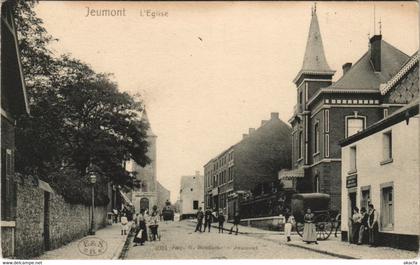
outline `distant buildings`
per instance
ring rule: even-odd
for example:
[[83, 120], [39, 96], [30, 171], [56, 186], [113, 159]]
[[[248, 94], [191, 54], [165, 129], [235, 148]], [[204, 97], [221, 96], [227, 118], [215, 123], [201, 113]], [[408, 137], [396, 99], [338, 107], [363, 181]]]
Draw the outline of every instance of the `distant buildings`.
[[271, 192], [270, 184], [277, 182], [277, 172], [284, 168], [290, 168], [291, 152], [291, 128], [285, 123], [279, 119], [278, 113], [271, 113], [271, 119], [262, 121], [259, 129], [249, 128], [249, 134], [244, 134], [242, 140], [238, 143], [230, 147], [208, 162], [204, 167], [204, 177], [205, 207], [213, 208], [218, 210], [222, 209], [231, 217], [239, 208], [239, 202], [236, 195], [242, 192], [253, 192], [257, 189], [265, 189], [263, 183], [267, 183], [265, 192]]
[[204, 207], [204, 203], [203, 180], [203, 176], [196, 170], [195, 175], [189, 176], [181, 176], [180, 196], [179, 207], [181, 219], [195, 216], [196, 213], [199, 207]]
[[[388, 112], [384, 118], [368, 127], [364, 130], [341, 141], [342, 150], [342, 167], [341, 171], [342, 177], [342, 229], [343, 239], [347, 240], [349, 233], [349, 225], [347, 221], [351, 215], [351, 209], [355, 207], [364, 207], [368, 210], [368, 204], [372, 203], [379, 215], [380, 244], [418, 251], [419, 243], [419, 186], [420, 182], [419, 177], [420, 168], [419, 145], [420, 126], [419, 119], [419, 57], [417, 52], [411, 59], [407, 61], [397, 74], [381, 87], [380, 91], [384, 102], [393, 108], [384, 108]], [[400, 104], [407, 104], [401, 108]]]
[[281, 172], [279, 178], [283, 179], [292, 180], [298, 192], [320, 192], [329, 194], [331, 198], [331, 209], [337, 211], [341, 209], [341, 165], [342, 159], [339, 141], [367, 128], [402, 106], [402, 103], [389, 101], [381, 95], [380, 87], [396, 75], [403, 65], [410, 57], [382, 39], [382, 35], [374, 35], [369, 42], [369, 49], [354, 64], [346, 62], [343, 66], [343, 76], [336, 82], [332, 83], [332, 78], [335, 72], [329, 67], [325, 55], [316, 12], [313, 10], [302, 68], [294, 79], [297, 89], [297, 103], [292, 117], [289, 121], [293, 127], [292, 136], [292, 170]]

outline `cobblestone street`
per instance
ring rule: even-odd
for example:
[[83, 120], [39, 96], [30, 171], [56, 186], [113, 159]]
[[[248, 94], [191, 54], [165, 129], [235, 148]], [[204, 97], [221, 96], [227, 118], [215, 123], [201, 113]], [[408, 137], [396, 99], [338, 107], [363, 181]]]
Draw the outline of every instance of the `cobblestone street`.
[[288, 246], [285, 244], [280, 244], [281, 239], [279, 237], [279, 243], [262, 239], [264, 234], [247, 235], [241, 234], [237, 235], [229, 235], [226, 231], [222, 234], [218, 233], [217, 229], [212, 228], [210, 233], [194, 233], [195, 223], [189, 221], [162, 223], [161, 222], [160, 227], [162, 235], [161, 241], [151, 242], [146, 242], [144, 246], [139, 246], [133, 247], [132, 242], [126, 259], [268, 259], [280, 258], [285, 259], [300, 258], [311, 259], [329, 259], [334, 257], [322, 254]]
[[[161, 241], [151, 242], [146, 242], [144, 246], [136, 246], [135, 248], [131, 242], [126, 259], [332, 259], [343, 258], [366, 259], [415, 259], [418, 253], [384, 247], [371, 248], [368, 246], [359, 246], [342, 242], [337, 238], [332, 235], [327, 241], [320, 241], [319, 245], [309, 244], [305, 244], [298, 235], [292, 235], [292, 242], [286, 243], [283, 233], [269, 231], [248, 227], [240, 226], [240, 235], [230, 235], [225, 230], [223, 234], [218, 233], [217, 229], [212, 227], [211, 232], [195, 233], [195, 222], [187, 220], [186, 221], [165, 223], [160, 224], [162, 236]], [[224, 227], [230, 228], [230, 223]]]

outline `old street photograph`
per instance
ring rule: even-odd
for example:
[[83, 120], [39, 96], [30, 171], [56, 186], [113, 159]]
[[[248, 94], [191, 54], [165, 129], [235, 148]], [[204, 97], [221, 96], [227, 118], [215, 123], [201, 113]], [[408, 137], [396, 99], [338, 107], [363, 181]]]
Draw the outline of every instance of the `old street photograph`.
[[420, 229], [419, 17], [418, 3], [413, 1], [369, 2], [326, 1], [228, 2], [48, 1], [1, 0], [1, 247], [3, 264], [30, 260], [37, 264], [62, 260], [119, 260], [143, 262], [161, 260], [290, 259], [311, 263], [315, 260], [380, 260], [417, 265]]

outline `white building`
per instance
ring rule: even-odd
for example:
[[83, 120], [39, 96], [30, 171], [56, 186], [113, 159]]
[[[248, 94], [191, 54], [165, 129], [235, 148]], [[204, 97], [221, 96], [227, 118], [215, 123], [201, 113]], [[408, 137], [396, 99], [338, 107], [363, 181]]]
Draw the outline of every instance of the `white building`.
[[406, 249], [418, 250], [419, 244], [419, 226], [420, 222], [419, 215], [419, 194], [420, 174], [419, 135], [420, 131], [419, 112], [418, 55], [411, 58], [412, 64], [404, 68], [386, 85], [381, 88], [381, 95], [386, 96], [407, 100], [408, 104], [404, 105], [380, 121], [374, 124], [363, 131], [351, 136], [340, 143], [342, 148], [342, 233], [346, 239], [349, 231], [349, 218], [351, 214], [351, 210], [354, 206], [367, 208], [368, 203], [372, 203], [379, 214], [379, 244]]
[[180, 195], [180, 210], [181, 218], [194, 217], [200, 206], [201, 207], [204, 208], [204, 182], [203, 184], [204, 176], [200, 175], [199, 171], [196, 171], [195, 175], [191, 176], [182, 176], [181, 180]]

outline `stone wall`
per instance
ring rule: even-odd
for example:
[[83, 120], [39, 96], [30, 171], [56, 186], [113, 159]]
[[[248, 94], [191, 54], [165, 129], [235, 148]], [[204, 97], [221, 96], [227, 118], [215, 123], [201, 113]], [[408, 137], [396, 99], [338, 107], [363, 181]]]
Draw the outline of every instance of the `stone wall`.
[[[90, 227], [90, 207], [83, 205], [75, 205], [65, 202], [62, 196], [54, 193], [48, 193], [38, 187], [32, 178], [26, 178], [18, 180], [17, 191], [17, 203], [15, 256], [18, 258], [28, 258], [38, 256], [44, 252], [47, 244], [44, 238], [45, 221], [49, 223], [49, 248], [54, 249], [80, 238], [88, 234]], [[106, 206], [95, 207], [95, 217], [96, 227], [99, 228], [106, 226]], [[45, 196], [49, 196], [49, 216], [48, 220], [44, 220], [45, 218]]]

